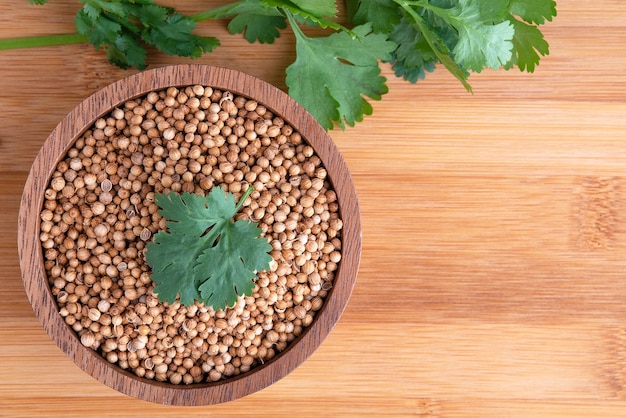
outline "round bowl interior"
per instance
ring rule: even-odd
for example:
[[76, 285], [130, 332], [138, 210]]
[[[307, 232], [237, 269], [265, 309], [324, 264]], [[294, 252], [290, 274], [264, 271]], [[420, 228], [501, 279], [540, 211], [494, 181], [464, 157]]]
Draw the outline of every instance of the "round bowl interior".
[[[25, 185], [20, 208], [18, 224], [18, 246], [23, 282], [28, 297], [36, 315], [51, 338], [81, 369], [106, 385], [124, 394], [151, 402], [176, 405], [203, 405], [221, 403], [242, 397], [267, 387], [292, 371], [312, 354], [336, 324], [346, 306], [356, 280], [361, 250], [361, 228], [359, 207], [355, 188], [344, 160], [329, 136], [310, 114], [284, 92], [265, 82], [237, 71], [204, 65], [181, 65], [154, 69], [131, 76], [108, 86], [86, 99], [67, 115], [52, 132], [36, 157]], [[342, 257], [333, 287], [311, 325], [283, 351], [270, 361], [238, 376], [211, 383], [197, 383], [189, 385], [176, 385], [141, 378], [108, 362], [96, 352], [83, 346], [76, 334], [65, 322], [58, 311], [58, 306], [49, 286], [39, 237], [41, 212], [45, 191], [57, 164], [76, 140], [99, 118], [126, 101], [169, 86], [179, 87], [197, 84], [213, 87], [251, 98], [264, 105], [293, 126], [314, 149], [326, 168], [336, 193], [343, 222], [342, 239]]]

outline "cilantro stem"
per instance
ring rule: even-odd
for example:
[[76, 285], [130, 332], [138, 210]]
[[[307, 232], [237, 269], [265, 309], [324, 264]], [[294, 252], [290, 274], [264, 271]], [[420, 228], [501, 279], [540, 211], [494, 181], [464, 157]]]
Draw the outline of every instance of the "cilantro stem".
[[250, 185], [244, 194], [240, 199], [235, 209], [235, 213], [237, 213], [241, 208], [246, 200], [251, 194], [254, 190], [254, 186]]
[[[446, 10], [440, 7], [435, 6], [431, 4], [426, 1], [422, 1], [418, 0], [419, 1], [402, 1], [407, 6], [411, 6], [411, 5], [423, 8], [429, 10], [434, 13], [442, 19], [447, 23], [452, 24], [452, 21], [458, 22], [458, 19], [454, 19], [453, 16], [446, 12]], [[395, 2], [399, 4], [398, 2], [394, 0]]]
[[192, 19], [197, 22], [213, 19], [220, 18], [231, 13], [231, 11], [237, 7], [241, 1], [237, 1], [237, 2], [218, 7], [201, 12], [193, 14], [189, 16]]
[[[24, 37], [0, 39], [0, 50], [5, 50], [26, 48], [41, 47], [75, 44], [84, 43], [88, 42], [87, 37], [77, 33], [69, 33], [71, 34], [48, 35], [40, 36]], [[189, 16], [195, 21], [199, 22], [211, 19], [220, 18], [227, 14], [242, 1], [218, 7], [194, 14]], [[130, 25], [124, 25], [132, 31], [137, 32], [137, 28]], [[128, 23], [123, 20], [119, 20], [120, 24]]]
[[304, 39], [308, 37], [303, 33], [292, 14], [289, 11], [285, 10], [285, 14], [293, 31], [297, 38]]
[[87, 37], [76, 33], [70, 34], [52, 35], [1, 39], [0, 40], [0, 50], [4, 50], [24, 48], [41, 47], [61, 45], [83, 43], [87, 42]]

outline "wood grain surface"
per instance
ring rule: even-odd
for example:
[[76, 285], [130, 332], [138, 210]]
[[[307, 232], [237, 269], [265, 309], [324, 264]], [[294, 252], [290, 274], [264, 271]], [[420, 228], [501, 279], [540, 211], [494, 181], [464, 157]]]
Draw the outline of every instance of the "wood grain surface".
[[[336, 328], [309, 360], [285, 378], [266, 389], [231, 403], [207, 407], [167, 407], [129, 398], [89, 377], [58, 349], [38, 323], [21, 284], [17, 249], [17, 214], [24, 181], [39, 148], [55, 126], [75, 106], [98, 89], [133, 72], [111, 68], [102, 54], [85, 45], [0, 52], [0, 293], [0, 416], [268, 416], [609, 417], [626, 416], [626, 53], [626, 2], [563, 0], [558, 3], [558, 18], [543, 29], [552, 50], [533, 75], [488, 71], [471, 77], [473, 96], [441, 69], [414, 86], [396, 79], [386, 66], [390, 93], [374, 105], [374, 114], [355, 128], [330, 132], [353, 174], [361, 206], [363, 226], [363, 250], [360, 273], [350, 303]], [[202, 24], [198, 31], [222, 38], [222, 47], [197, 61], [241, 70], [284, 89], [284, 67], [293, 60], [293, 37], [286, 32], [275, 45], [248, 45], [241, 37], [228, 35], [222, 22]], [[58, 0], [40, 8], [17, 0], [0, 0], [0, 37], [70, 32], [78, 2]], [[194, 12], [221, 2], [169, 1], [184, 11]], [[192, 61], [153, 54], [150, 67]]]

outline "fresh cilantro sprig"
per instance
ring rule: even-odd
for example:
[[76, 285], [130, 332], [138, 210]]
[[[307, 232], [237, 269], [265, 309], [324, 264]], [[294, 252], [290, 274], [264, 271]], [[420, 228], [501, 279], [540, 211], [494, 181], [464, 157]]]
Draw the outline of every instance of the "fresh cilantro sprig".
[[[104, 50], [110, 62], [124, 68], [132, 66], [142, 69], [146, 66], [147, 46], [152, 46], [167, 54], [194, 58], [212, 50], [220, 44], [216, 37], [203, 37], [193, 33], [198, 23], [209, 20], [226, 19], [230, 34], [241, 34], [248, 42], [273, 43], [288, 26], [295, 35], [296, 59], [286, 69], [286, 83], [290, 95], [312, 113], [325, 128], [352, 126], [373, 112], [370, 100], [379, 100], [388, 91], [385, 78], [380, 75], [380, 62], [388, 62], [397, 76], [414, 84], [441, 64], [470, 92], [469, 75], [489, 68], [533, 72], [542, 57], [549, 54], [549, 46], [539, 27], [557, 16], [555, 0], [344, 0], [347, 16], [344, 22], [339, 21], [339, 8], [336, 0], [241, 0], [186, 16], [174, 8], [157, 5], [153, 0], [81, 0], [83, 4], [75, 19], [76, 33], [70, 34], [0, 40], [0, 50], [15, 48], [88, 42], [98, 49]], [[326, 31], [324, 35], [314, 37], [307, 35], [301, 26], [316, 26]], [[35, 4], [44, 4], [49, 0], [29, 0]]]
[[167, 54], [195, 58], [200, 57], [203, 53], [212, 51], [219, 43], [218, 38], [198, 36], [192, 33], [196, 26], [196, 22], [192, 18], [176, 12], [174, 8], [157, 5], [151, 0], [120, 1], [100, 0], [82, 0], [84, 5], [78, 12], [74, 21], [78, 34], [83, 35], [96, 49], [103, 48], [110, 62], [122, 68], [135, 67], [142, 69], [146, 67], [146, 50], [144, 44], [152, 46]]
[[433, 71], [437, 63], [441, 64], [471, 92], [471, 87], [468, 82], [469, 72], [480, 72], [486, 68], [496, 69], [500, 68], [509, 69], [517, 67], [522, 71], [533, 72], [541, 57], [549, 53], [548, 45], [538, 27], [556, 16], [556, 3], [552, 0], [416, 0], [348, 0], [350, 15], [355, 23], [371, 21], [376, 23], [375, 30], [390, 34], [390, 39], [399, 44], [390, 61], [396, 75], [412, 82], [424, 77], [425, 73]]
[[168, 231], [159, 231], [146, 248], [146, 261], [152, 269], [151, 277], [155, 285], [154, 291], [160, 300], [172, 303], [179, 297], [181, 304], [188, 306], [198, 301], [217, 310], [232, 306], [240, 295], [251, 295], [255, 284], [256, 272], [268, 269], [271, 257], [268, 253], [271, 247], [256, 224], [245, 220], [232, 220], [252, 191], [251, 186], [236, 204], [235, 196], [216, 186], [206, 197], [189, 193], [178, 194], [174, 193], [156, 195], [155, 201], [160, 208], [159, 212], [167, 221]]

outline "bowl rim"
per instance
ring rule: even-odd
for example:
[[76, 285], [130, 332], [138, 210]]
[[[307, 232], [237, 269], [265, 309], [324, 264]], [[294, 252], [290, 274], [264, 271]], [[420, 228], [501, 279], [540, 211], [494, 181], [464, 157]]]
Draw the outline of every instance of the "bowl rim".
[[[202, 64], [182, 64], [155, 68], [126, 77], [104, 87], [81, 102], [56, 126], [42, 146], [33, 163], [22, 194], [18, 219], [18, 251], [23, 284], [32, 308], [48, 335], [77, 366], [100, 382], [126, 395], [147, 401], [171, 405], [207, 405], [231, 401], [261, 390], [289, 374], [312, 354], [335, 326], [346, 307], [356, 281], [362, 246], [362, 236], [359, 204], [354, 184], [344, 159], [329, 135], [305, 109], [283, 91], [260, 79], [237, 70]], [[93, 350], [83, 346], [74, 330], [67, 325], [59, 313], [57, 302], [52, 294], [44, 267], [43, 254], [39, 238], [40, 216], [45, 190], [58, 163], [74, 143], [96, 120], [128, 100], [170, 87], [185, 87], [195, 85], [208, 86], [254, 99], [293, 126], [313, 148], [324, 164], [337, 196], [343, 221], [342, 240], [342, 260], [336, 273], [334, 286], [327, 296], [323, 307], [316, 315], [312, 324], [283, 351], [270, 361], [238, 376], [216, 382], [178, 385], [142, 378], [109, 362]]]

